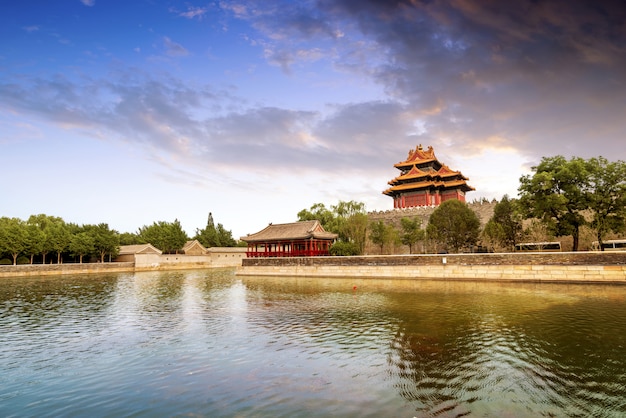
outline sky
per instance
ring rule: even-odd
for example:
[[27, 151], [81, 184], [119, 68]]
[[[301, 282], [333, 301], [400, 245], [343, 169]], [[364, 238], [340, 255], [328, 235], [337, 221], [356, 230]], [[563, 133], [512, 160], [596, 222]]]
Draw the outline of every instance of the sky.
[[1, 2], [0, 15], [0, 216], [22, 218], [41, 213], [79, 224], [107, 223], [120, 232], [133, 232], [154, 222], [178, 220], [190, 236], [206, 226], [209, 213], [237, 238], [260, 230], [270, 223], [295, 222], [299, 211], [320, 202], [329, 207], [343, 201], [364, 202], [368, 211], [392, 210], [394, 201], [381, 193], [399, 173], [393, 165], [406, 159], [409, 151], [420, 144], [433, 147], [439, 160], [468, 177], [475, 191], [468, 193], [467, 201], [516, 196], [520, 178], [543, 158], [556, 155], [626, 160], [626, 7], [621, 0], [602, 1], [356, 0], [171, 1], [153, 0], [24, 0]]

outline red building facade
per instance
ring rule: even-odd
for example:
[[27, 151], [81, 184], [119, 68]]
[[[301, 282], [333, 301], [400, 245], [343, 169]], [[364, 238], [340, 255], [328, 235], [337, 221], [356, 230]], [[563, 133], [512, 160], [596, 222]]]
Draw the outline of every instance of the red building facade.
[[394, 202], [394, 208], [403, 208], [425, 206], [437, 206], [447, 200], [454, 199], [466, 202], [465, 196], [466, 192], [476, 190], [467, 184], [468, 177], [463, 176], [461, 172], [452, 170], [447, 166], [438, 161], [431, 145], [425, 150], [420, 145], [414, 149], [410, 150], [406, 160], [393, 165], [401, 171], [400, 175], [387, 183], [392, 186], [382, 193], [393, 198]]
[[324, 256], [329, 255], [329, 251], [330, 247], [337, 237], [337, 234], [326, 232], [318, 220], [314, 220], [283, 224], [271, 224], [259, 232], [241, 238], [241, 240], [247, 243], [247, 257], [291, 257]]

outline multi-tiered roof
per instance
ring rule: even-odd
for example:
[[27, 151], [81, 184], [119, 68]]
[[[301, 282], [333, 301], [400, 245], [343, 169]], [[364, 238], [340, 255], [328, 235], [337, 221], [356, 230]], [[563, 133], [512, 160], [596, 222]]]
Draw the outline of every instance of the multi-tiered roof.
[[476, 190], [467, 184], [468, 179], [459, 171], [452, 170], [446, 165], [438, 161], [431, 145], [425, 151], [420, 144], [414, 149], [410, 150], [406, 160], [393, 165], [401, 171], [400, 175], [387, 183], [392, 186], [382, 193], [394, 198], [394, 208], [401, 208], [421, 206], [437, 206], [445, 200], [454, 199], [465, 202], [465, 192]]

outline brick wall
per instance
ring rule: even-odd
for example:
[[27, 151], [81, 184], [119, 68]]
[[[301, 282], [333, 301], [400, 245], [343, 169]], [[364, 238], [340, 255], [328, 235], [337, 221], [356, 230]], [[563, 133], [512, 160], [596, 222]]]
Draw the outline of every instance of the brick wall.
[[502, 281], [561, 282], [605, 282], [626, 284], [626, 253], [609, 253], [580, 252], [576, 253], [518, 253], [484, 254], [421, 255], [337, 257], [283, 258], [267, 258], [245, 259], [237, 271], [237, 275], [248, 276], [326, 277], [346, 278], [350, 277], [404, 279], [494, 280]]

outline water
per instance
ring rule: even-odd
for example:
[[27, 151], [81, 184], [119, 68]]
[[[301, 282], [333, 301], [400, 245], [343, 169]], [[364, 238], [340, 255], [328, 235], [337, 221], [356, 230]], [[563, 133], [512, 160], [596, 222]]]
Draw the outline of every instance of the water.
[[0, 280], [0, 417], [202, 417], [464, 417], [626, 417], [626, 286], [591, 285], [504, 284], [477, 282], [450, 282], [370, 281], [353, 278], [337, 280], [238, 278], [229, 270], [4, 279]]

